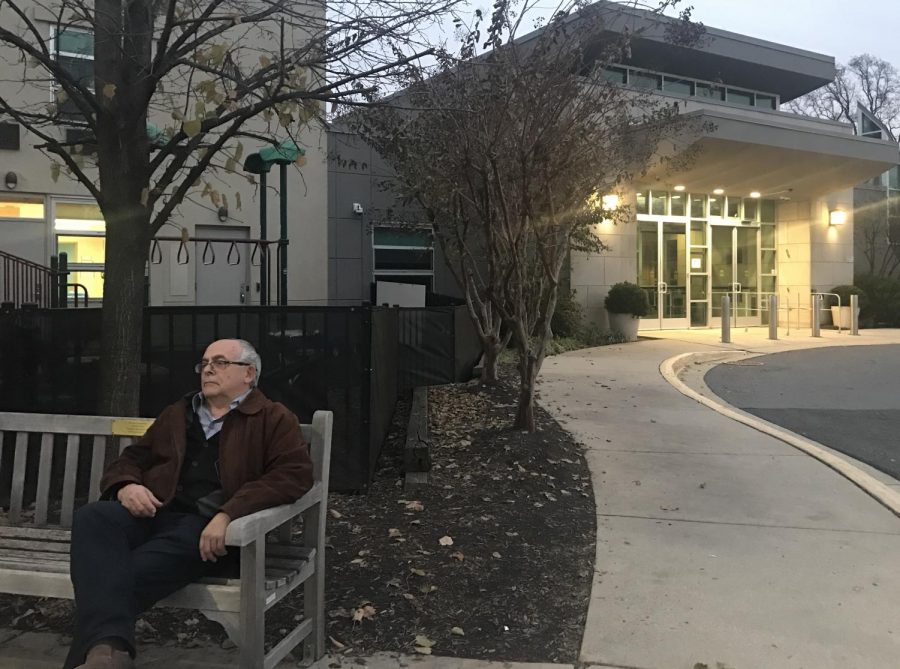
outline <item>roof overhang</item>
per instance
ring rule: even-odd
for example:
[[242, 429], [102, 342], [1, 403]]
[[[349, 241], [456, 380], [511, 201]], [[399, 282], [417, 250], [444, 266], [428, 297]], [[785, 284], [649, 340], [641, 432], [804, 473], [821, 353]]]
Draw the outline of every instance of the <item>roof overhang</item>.
[[755, 118], [743, 117], [725, 112], [703, 110], [689, 115], [713, 125], [697, 142], [699, 153], [689, 166], [672, 175], [660, 164], [647, 173], [648, 184], [684, 185], [691, 192], [710, 193], [720, 187], [730, 194], [746, 196], [755, 191], [766, 197], [785, 197], [791, 199], [812, 199], [858, 185], [900, 163], [900, 151], [895, 143], [856, 136], [851, 134], [806, 127], [776, 116]]

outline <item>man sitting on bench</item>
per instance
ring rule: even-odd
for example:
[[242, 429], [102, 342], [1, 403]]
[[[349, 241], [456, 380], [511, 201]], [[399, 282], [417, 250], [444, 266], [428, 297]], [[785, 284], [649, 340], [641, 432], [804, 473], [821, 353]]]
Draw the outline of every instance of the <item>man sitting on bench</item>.
[[256, 387], [261, 369], [259, 354], [244, 340], [220, 340], [211, 344], [194, 370], [200, 375], [201, 392], [187, 396], [164, 410], [141, 439], [127, 449], [108, 468], [101, 482], [102, 500], [81, 507], [75, 514], [72, 530], [70, 571], [75, 595], [75, 634], [64, 669], [129, 669], [134, 667], [136, 617], [160, 600], [221, 567], [226, 555], [225, 534], [230, 521], [263, 509], [295, 501], [312, 487], [312, 462], [296, 416], [280, 403], [270, 401]]

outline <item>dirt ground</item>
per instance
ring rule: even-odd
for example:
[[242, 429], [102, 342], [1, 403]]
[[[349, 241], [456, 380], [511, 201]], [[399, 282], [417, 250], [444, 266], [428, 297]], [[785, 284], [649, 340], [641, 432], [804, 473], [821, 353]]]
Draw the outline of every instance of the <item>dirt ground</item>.
[[[353, 655], [390, 651], [512, 661], [576, 662], [589, 600], [595, 545], [595, 510], [589, 473], [580, 447], [539, 407], [536, 414], [539, 431], [533, 434], [509, 429], [515, 409], [515, 379], [508, 368], [499, 387], [486, 389], [475, 382], [429, 389], [429, 412], [433, 466], [429, 485], [414, 491], [404, 491], [401, 468], [409, 401], [400, 401], [373, 485], [365, 495], [331, 495], [328, 531], [326, 626], [329, 650]], [[138, 623], [138, 637], [142, 643], [171, 643], [188, 647], [209, 644], [230, 645], [220, 627], [194, 612], [154, 609]], [[68, 633], [72, 618], [72, 605], [65, 601], [6, 596], [0, 597], [0, 627]], [[294, 625], [302, 610], [301, 597], [289, 597], [271, 613], [267, 627], [273, 635]]]

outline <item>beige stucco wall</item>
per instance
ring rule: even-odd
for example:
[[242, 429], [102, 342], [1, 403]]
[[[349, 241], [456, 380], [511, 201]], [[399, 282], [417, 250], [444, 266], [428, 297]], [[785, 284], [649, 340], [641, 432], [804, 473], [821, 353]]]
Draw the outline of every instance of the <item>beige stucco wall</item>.
[[[852, 190], [844, 190], [819, 199], [794, 202], [783, 202], [778, 206], [776, 232], [779, 297], [781, 304], [779, 323], [799, 327], [810, 327], [810, 296], [812, 291], [827, 292], [835, 286], [852, 283], [854, 263], [853, 248], [853, 223]], [[847, 223], [841, 226], [830, 226], [829, 212], [837, 207], [847, 212]]]
[[[583, 308], [586, 322], [595, 324], [602, 329], [608, 329], [609, 325], [607, 313], [604, 307], [604, 300], [610, 287], [620, 281], [636, 281], [638, 272], [637, 263], [637, 223], [633, 221], [622, 223], [605, 222], [595, 227], [596, 234], [610, 249], [599, 254], [572, 253], [571, 274], [570, 284], [575, 291], [575, 299]], [[634, 192], [624, 192], [619, 196], [633, 207]]]

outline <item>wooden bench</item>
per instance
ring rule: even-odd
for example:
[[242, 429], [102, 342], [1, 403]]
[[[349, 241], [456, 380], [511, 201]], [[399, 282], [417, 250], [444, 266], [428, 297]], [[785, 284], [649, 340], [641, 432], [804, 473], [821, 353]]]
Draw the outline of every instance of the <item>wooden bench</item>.
[[[199, 610], [207, 617], [222, 624], [229, 637], [239, 647], [240, 669], [271, 669], [299, 644], [304, 643], [303, 660], [310, 664], [324, 655], [324, 594], [325, 530], [332, 427], [332, 412], [317, 411], [311, 425], [301, 425], [304, 436], [311, 445], [315, 485], [296, 503], [264, 510], [231, 522], [226, 532], [226, 545], [240, 548], [240, 579], [206, 579], [188, 586], [158, 604]], [[0, 483], [8, 482], [10, 493], [7, 514], [0, 514], [0, 593], [73, 599], [68, 566], [70, 530], [75, 508], [100, 497], [99, 483], [106, 463], [141, 435], [153, 421], [145, 419], [17, 413], [0, 413]], [[304, 618], [266, 654], [264, 646], [265, 612], [303, 584]], [[302, 531], [295, 537], [291, 526], [297, 517], [302, 518]], [[14, 444], [13, 457], [2, 458], [4, 445]], [[3, 471], [2, 463], [11, 460], [12, 471]], [[34, 497], [33, 509], [26, 501]]]

